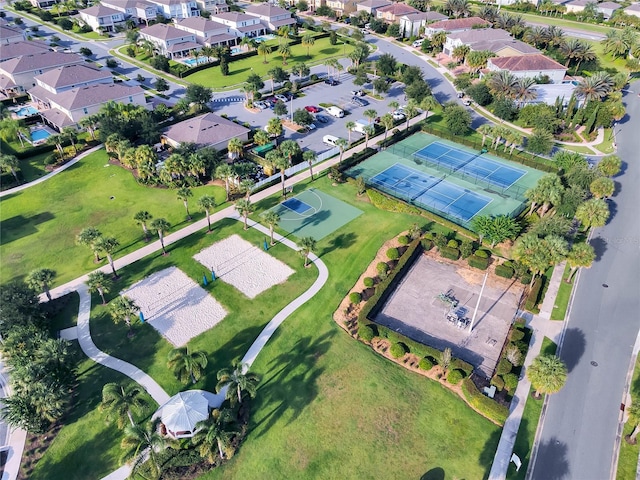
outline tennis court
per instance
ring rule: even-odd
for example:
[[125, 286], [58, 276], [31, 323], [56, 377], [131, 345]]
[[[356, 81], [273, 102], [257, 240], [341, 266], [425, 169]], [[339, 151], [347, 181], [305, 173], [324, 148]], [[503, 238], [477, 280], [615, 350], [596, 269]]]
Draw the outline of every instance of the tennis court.
[[409, 199], [413, 203], [419, 206], [432, 207], [467, 222], [488, 205], [492, 200], [491, 198], [471, 191], [437, 177], [424, 173], [412, 168], [397, 163], [369, 179], [370, 184], [388, 193], [398, 194]]
[[525, 175], [526, 171], [505, 164], [488, 158], [484, 157], [482, 152], [474, 154], [437, 141], [430, 144], [414, 153], [416, 158], [438, 165], [449, 167], [452, 172], [457, 172], [469, 175], [479, 180], [485, 181], [500, 187], [508, 189]]
[[306, 190], [295, 196], [286, 200], [272, 208], [280, 217], [279, 227], [283, 230], [300, 238], [305, 237], [312, 237], [316, 240], [320, 240], [348, 223], [364, 212], [321, 191], [312, 188]]

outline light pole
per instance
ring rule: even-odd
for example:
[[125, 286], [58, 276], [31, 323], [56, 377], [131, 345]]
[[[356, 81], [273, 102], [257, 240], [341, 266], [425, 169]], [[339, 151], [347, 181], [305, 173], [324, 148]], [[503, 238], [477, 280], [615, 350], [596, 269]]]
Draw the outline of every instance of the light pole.
[[294, 97], [293, 93], [290, 92], [291, 97], [290, 100], [290, 120], [293, 124], [293, 97]]

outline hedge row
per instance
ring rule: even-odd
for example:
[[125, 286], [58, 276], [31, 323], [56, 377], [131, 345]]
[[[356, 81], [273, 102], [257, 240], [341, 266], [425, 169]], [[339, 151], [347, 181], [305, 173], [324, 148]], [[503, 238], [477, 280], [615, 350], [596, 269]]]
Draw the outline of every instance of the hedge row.
[[439, 252], [442, 257], [452, 260], [458, 260], [460, 256], [460, 252], [457, 248], [453, 248], [448, 246], [446, 246], [439, 249]]
[[470, 364], [469, 363], [457, 358], [455, 358], [451, 360], [450, 368], [459, 370], [465, 373], [465, 376], [470, 376], [473, 371], [474, 367]]
[[467, 402], [482, 414], [500, 425], [503, 425], [507, 417], [509, 412], [507, 407], [496, 402], [479, 391], [473, 381], [469, 377], [462, 380], [462, 390]]
[[[348, 169], [358, 164], [373, 155], [377, 153], [377, 151], [370, 147], [368, 147], [360, 152], [355, 153], [348, 158], [344, 158], [340, 165], [339, 164], [339, 169], [343, 172]], [[351, 145], [353, 146], [356, 142]]]
[[22, 151], [16, 151], [8, 144], [3, 141], [1, 145], [3, 153], [14, 156], [20, 160], [24, 160], [43, 153], [47, 153], [52, 151], [56, 148], [55, 145], [45, 144], [40, 145], [33, 147], [27, 149]]
[[498, 276], [509, 279], [513, 278], [514, 272], [513, 268], [512, 268], [507, 265], [501, 264], [502, 265], [497, 265], [495, 269], [495, 274]]
[[416, 207], [411, 206], [405, 203], [385, 195], [373, 189], [367, 189], [367, 194], [372, 204], [379, 209], [397, 213], [403, 213], [415, 215], [421, 215], [422, 212]]
[[399, 130], [400, 127], [397, 128], [392, 135], [385, 140], [378, 142], [381, 148], [385, 148], [404, 139], [409, 136], [421, 130], [422, 126], [422, 122], [418, 122], [407, 129]]
[[469, 266], [483, 270], [487, 269], [489, 265], [489, 259], [487, 258], [481, 258], [477, 256], [475, 254], [468, 257], [468, 262]]
[[534, 282], [528, 295], [525, 304], [525, 310], [531, 311], [537, 308], [538, 301], [541, 289], [543, 284], [542, 279], [539, 275]]

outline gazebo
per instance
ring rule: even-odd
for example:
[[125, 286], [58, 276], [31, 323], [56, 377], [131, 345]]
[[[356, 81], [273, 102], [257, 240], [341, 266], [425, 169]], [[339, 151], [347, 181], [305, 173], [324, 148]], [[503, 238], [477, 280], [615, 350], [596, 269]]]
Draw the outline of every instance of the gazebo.
[[196, 424], [201, 421], [207, 419], [209, 415], [209, 403], [201, 391], [193, 390], [179, 393], [169, 399], [160, 409], [160, 416], [162, 423], [166, 429], [167, 434], [176, 439], [183, 438], [190, 438], [197, 432]]

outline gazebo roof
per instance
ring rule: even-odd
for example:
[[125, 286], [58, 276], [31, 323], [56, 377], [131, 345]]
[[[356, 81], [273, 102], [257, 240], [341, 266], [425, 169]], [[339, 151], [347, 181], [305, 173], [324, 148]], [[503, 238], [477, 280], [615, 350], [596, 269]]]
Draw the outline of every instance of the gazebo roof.
[[181, 392], [170, 398], [168, 402], [163, 405], [160, 416], [163, 424], [166, 426], [167, 430], [173, 434], [180, 432], [187, 432], [194, 433], [196, 424], [200, 421], [207, 419], [209, 414], [209, 407], [208, 402], [204, 395], [199, 391], [187, 391]]

